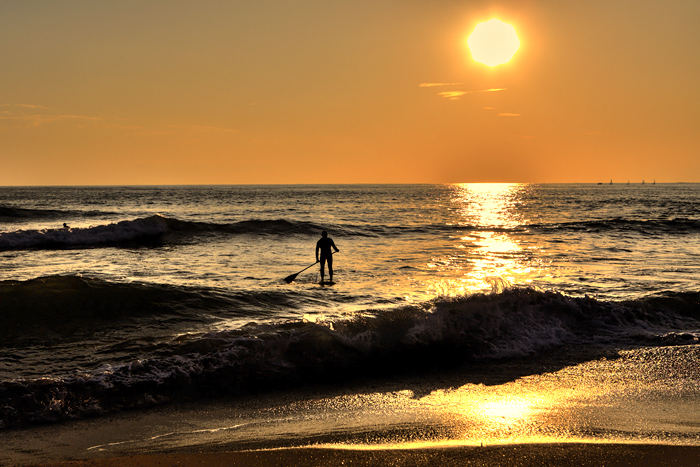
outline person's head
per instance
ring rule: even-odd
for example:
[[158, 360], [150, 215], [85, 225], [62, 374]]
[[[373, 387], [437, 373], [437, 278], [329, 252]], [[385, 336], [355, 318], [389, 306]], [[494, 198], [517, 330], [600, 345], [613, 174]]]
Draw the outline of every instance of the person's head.
[[323, 238], [326, 238], [328, 235], [326, 231], [322, 231], [322, 234], [321, 234]]

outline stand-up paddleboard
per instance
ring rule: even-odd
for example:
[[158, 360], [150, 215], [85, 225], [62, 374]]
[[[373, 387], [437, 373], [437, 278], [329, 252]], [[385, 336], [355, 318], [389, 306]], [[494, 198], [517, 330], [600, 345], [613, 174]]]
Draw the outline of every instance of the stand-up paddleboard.
[[320, 281], [318, 284], [322, 286], [331, 286], [336, 284], [336, 282], [332, 281]]

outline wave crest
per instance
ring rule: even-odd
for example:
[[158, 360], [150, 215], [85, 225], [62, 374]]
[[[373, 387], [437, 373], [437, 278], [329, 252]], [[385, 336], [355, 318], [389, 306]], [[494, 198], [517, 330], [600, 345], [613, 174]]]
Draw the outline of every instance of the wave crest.
[[59, 249], [142, 244], [146, 244], [160, 239], [168, 230], [168, 223], [164, 217], [155, 215], [150, 217], [94, 227], [33, 230], [0, 233], [0, 250], [31, 249]]
[[[210, 234], [231, 235], [318, 235], [325, 227], [310, 222], [279, 219], [273, 220], [248, 220], [225, 224], [202, 222], [185, 221], [158, 215], [123, 221], [116, 223], [84, 228], [71, 228], [15, 231], [0, 233], [0, 251], [23, 249], [63, 249], [120, 246], [151, 246], [170, 241], [186, 241], [198, 235]], [[340, 233], [348, 235], [354, 234], [353, 230], [337, 228]]]

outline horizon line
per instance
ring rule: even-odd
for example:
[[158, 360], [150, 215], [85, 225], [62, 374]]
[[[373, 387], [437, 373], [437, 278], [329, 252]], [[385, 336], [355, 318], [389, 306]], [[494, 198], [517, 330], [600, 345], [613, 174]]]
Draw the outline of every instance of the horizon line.
[[521, 182], [401, 182], [355, 182], [333, 183], [192, 183], [132, 184], [36, 184], [1, 185], [0, 188], [63, 188], [80, 187], [87, 188], [110, 187], [177, 187], [232, 186], [337, 186], [341, 185], [345, 186], [356, 185], [449, 185], [472, 184], [507, 184], [530, 185], [555, 185], [559, 184], [578, 185], [601, 185], [605, 186], [614, 185], [638, 185], [671, 184], [698, 184], [700, 181], [648, 182], [642, 181], [636, 182]]

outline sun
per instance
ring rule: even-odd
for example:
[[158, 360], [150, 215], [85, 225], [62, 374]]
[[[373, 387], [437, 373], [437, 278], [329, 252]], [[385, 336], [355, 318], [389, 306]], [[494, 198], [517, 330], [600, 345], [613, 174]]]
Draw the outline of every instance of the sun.
[[478, 62], [492, 67], [506, 63], [511, 59], [520, 46], [520, 41], [513, 26], [494, 18], [486, 22], [479, 23], [467, 40], [467, 44], [472, 54], [473, 59]]

